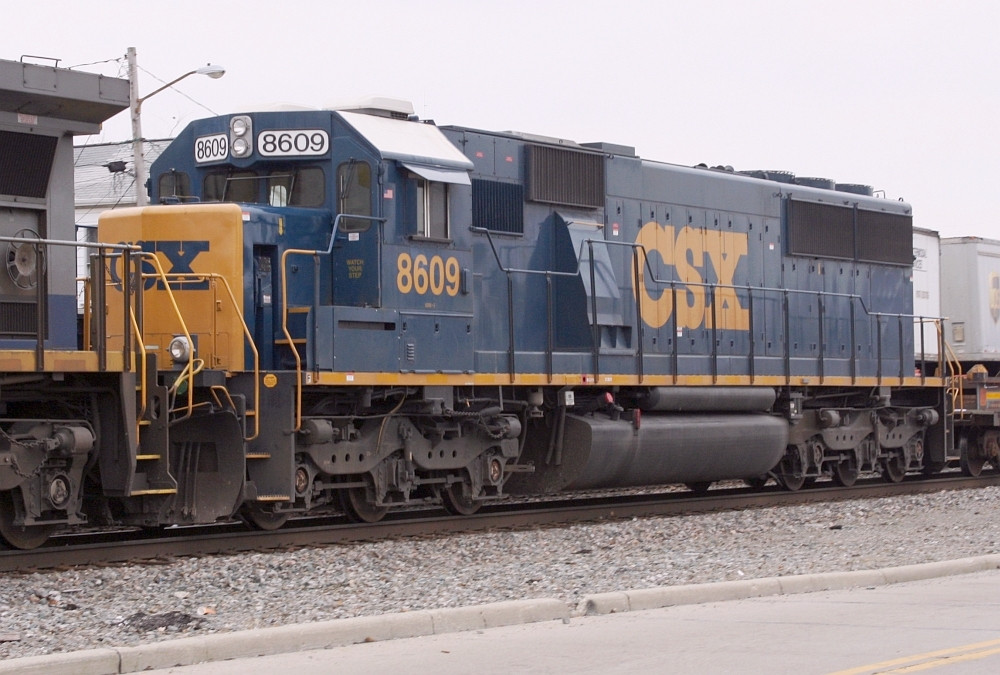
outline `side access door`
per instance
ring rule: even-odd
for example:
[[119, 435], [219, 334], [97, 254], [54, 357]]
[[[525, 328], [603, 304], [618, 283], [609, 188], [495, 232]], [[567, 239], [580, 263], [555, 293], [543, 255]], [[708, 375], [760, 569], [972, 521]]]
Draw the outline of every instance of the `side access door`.
[[[374, 160], [350, 139], [336, 139], [334, 143], [336, 210], [340, 214], [333, 248], [332, 264], [333, 278], [333, 304], [342, 306], [379, 307], [382, 302], [379, 280], [379, 254], [381, 231], [380, 223], [373, 219], [376, 200], [377, 178]], [[349, 215], [361, 216], [353, 218]]]

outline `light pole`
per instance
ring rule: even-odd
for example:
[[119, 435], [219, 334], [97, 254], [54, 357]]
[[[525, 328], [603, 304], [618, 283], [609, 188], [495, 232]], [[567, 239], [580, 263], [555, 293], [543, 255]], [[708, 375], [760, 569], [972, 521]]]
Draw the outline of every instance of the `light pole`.
[[170, 87], [187, 77], [194, 74], [204, 74], [216, 80], [225, 74], [225, 69], [220, 66], [210, 65], [187, 72], [146, 95], [142, 97], [138, 96], [136, 49], [130, 46], [127, 50], [128, 75], [130, 84], [130, 110], [132, 129], [133, 157], [134, 165], [136, 206], [144, 206], [148, 204], [148, 200], [145, 185], [147, 179], [143, 151], [143, 143], [140, 118], [141, 106], [143, 102], [152, 96]]

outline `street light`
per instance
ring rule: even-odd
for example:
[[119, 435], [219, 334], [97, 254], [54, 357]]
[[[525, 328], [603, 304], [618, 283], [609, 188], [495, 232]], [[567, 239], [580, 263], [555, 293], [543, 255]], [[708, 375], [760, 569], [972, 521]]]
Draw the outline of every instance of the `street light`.
[[130, 110], [133, 140], [133, 155], [135, 178], [136, 206], [144, 206], [148, 204], [148, 197], [146, 192], [145, 185], [147, 179], [143, 151], [143, 143], [140, 118], [141, 105], [146, 100], [156, 94], [172, 86], [190, 75], [199, 74], [217, 79], [225, 75], [225, 69], [220, 66], [209, 64], [204, 67], [187, 72], [146, 95], [142, 97], [138, 96], [136, 53], [135, 47], [129, 47], [127, 51], [127, 57], [130, 87]]

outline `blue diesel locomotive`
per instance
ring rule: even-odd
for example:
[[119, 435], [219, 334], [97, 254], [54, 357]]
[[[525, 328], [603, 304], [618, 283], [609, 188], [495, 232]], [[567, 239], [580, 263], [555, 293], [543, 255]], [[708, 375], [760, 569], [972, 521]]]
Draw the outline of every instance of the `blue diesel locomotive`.
[[[461, 514], [503, 494], [683, 482], [698, 490], [725, 478], [762, 482], [770, 474], [791, 490], [822, 474], [849, 485], [861, 471], [880, 470], [893, 482], [909, 471], [939, 468], [953, 458], [948, 396], [940, 364], [920, 362], [929, 345], [915, 345], [911, 282], [912, 218], [909, 204], [874, 197], [862, 186], [645, 161], [629, 147], [435, 125], [417, 120], [405, 102], [375, 99], [348, 109], [279, 111], [220, 116], [191, 123], [151, 167], [151, 210], [108, 214], [99, 239], [141, 245], [177, 277], [173, 292], [205, 326], [185, 337], [171, 312], [147, 310], [164, 291], [146, 290], [145, 347], [177, 370], [193, 357], [205, 364], [193, 385], [209, 400], [208, 381], [222, 383], [253, 408], [255, 437], [246, 442], [247, 500], [255, 519], [275, 524], [291, 513], [338, 501], [363, 521], [378, 519], [389, 507], [437, 499]], [[199, 274], [219, 271], [236, 294], [233, 310], [220, 307], [214, 284]], [[226, 341], [211, 332], [230, 315], [242, 315], [247, 338], [231, 324]], [[177, 359], [168, 344], [190, 340]]]
[[[21, 549], [39, 545], [54, 531], [82, 524], [148, 526], [207, 523], [238, 518], [269, 530], [297, 514], [336, 509], [361, 522], [377, 521], [394, 507], [436, 504], [463, 515], [505, 495], [680, 483], [698, 491], [728, 478], [795, 489], [821, 476], [848, 486], [863, 472], [879, 471], [890, 481], [956, 464], [972, 475], [1000, 461], [1000, 387], [990, 379], [959, 379], [941, 340], [930, 346], [912, 301], [912, 215], [908, 204], [874, 197], [869, 188], [770, 172], [737, 173], [726, 167], [685, 167], [641, 159], [631, 147], [433, 124], [416, 118], [405, 102], [378, 98], [339, 110], [288, 110], [225, 115], [192, 122], [151, 166], [150, 207], [114, 210], [101, 216], [78, 336], [61, 329], [76, 282], [57, 261], [70, 236], [57, 227], [69, 157], [54, 140], [56, 170], [42, 176], [30, 138], [66, 134], [14, 111], [45, 98], [23, 80], [0, 81], [0, 212], [0, 241], [8, 253], [0, 317], [0, 539]], [[82, 98], [99, 98], [122, 83], [92, 80]], [[35, 171], [34, 197], [5, 167]], [[62, 69], [28, 70], [25, 76], [54, 78]], [[90, 122], [112, 111], [87, 109]]]

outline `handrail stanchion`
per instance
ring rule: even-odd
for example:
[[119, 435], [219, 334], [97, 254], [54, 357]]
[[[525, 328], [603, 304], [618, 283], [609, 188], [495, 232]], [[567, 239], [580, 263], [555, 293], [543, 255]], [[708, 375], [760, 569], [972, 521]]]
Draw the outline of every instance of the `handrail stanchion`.
[[553, 364], [554, 352], [554, 328], [553, 305], [553, 282], [551, 273], [545, 274], [546, 288], [546, 359], [546, 373], [548, 382], [552, 383], [553, 379], [554, 363]]
[[671, 313], [671, 340], [672, 348], [671, 352], [672, 370], [672, 378], [673, 384], [677, 384], [679, 376], [679, 344], [681, 332], [678, 326], [677, 297], [676, 283], [670, 280], [671, 306], [674, 309]]
[[901, 381], [905, 378], [904, 350], [904, 331], [903, 316], [897, 317], [898, 333], [899, 377]]
[[791, 377], [791, 347], [789, 291], [784, 288], [783, 297], [783, 318], [784, 340], [784, 362], [786, 382], [790, 381]]
[[593, 318], [592, 323], [592, 354], [595, 383], [600, 373], [600, 326], [598, 322], [598, 311], [596, 291], [596, 268], [593, 253], [593, 240], [587, 239], [588, 253], [588, 258], [590, 277], [590, 282], [591, 310]]
[[105, 268], [108, 262], [105, 250], [101, 248], [97, 254], [91, 256], [91, 302], [88, 314], [91, 318], [90, 325], [90, 338], [91, 346], [97, 354], [99, 372], [105, 372], [108, 366], [107, 362], [106, 321], [107, 314], [105, 310], [106, 304]]
[[881, 387], [883, 374], [882, 349], [882, 317], [880, 316], [876, 316], [877, 331], [877, 382]]
[[821, 384], [825, 382], [825, 326], [824, 322], [825, 316], [825, 303], [822, 293], [817, 293], [818, 325], [818, 344], [819, 350], [818, 367], [818, 371], [819, 380]]
[[512, 275], [509, 271], [507, 274], [508, 318], [508, 365], [510, 382], [514, 383], [516, 379], [515, 370], [515, 328], [514, 324], [513, 283]]
[[749, 340], [749, 355], [748, 372], [750, 379], [750, 383], [754, 385], [756, 376], [755, 369], [755, 332], [754, 313], [753, 290], [748, 284], [747, 288], [748, 308]]
[[635, 303], [636, 313], [636, 370], [638, 378], [638, 382], [642, 384], [644, 377], [644, 332], [642, 310], [642, 304], [639, 299], [638, 295], [643, 278], [640, 273], [639, 260], [639, 253], [641, 249], [638, 247], [632, 247], [633, 259], [633, 287], [636, 293], [636, 299]]

